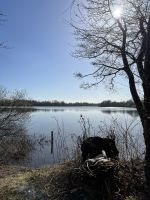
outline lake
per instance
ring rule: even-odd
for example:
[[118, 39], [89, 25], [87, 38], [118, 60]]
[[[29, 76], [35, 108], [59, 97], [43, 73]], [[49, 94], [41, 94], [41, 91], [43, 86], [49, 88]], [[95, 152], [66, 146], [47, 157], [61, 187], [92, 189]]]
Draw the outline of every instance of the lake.
[[[129, 128], [133, 132], [135, 136], [140, 137], [138, 136], [142, 131], [142, 129], [137, 112], [135, 108], [125, 108], [117, 107], [119, 108], [96, 107], [91, 107], [34, 107], [34, 111], [30, 113], [30, 119], [26, 125], [29, 135], [37, 138], [41, 138], [38, 143], [32, 151], [28, 154], [26, 158], [22, 164], [27, 166], [36, 167], [55, 163], [64, 160], [68, 155], [68, 158], [73, 155], [77, 137], [83, 133], [84, 129], [92, 135], [102, 134], [101, 132], [105, 129], [104, 133], [110, 127], [115, 130], [116, 126], [120, 127], [120, 131]], [[49, 142], [48, 142], [51, 138], [51, 134], [52, 130], [54, 135], [54, 151], [51, 155], [51, 146]], [[65, 151], [61, 149], [65, 147]]]

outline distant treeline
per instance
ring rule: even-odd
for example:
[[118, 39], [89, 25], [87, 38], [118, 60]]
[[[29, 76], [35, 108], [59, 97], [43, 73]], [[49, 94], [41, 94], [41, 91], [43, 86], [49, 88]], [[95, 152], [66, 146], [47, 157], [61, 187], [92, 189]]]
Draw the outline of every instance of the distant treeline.
[[104, 101], [99, 104], [100, 107], [135, 107], [135, 105], [133, 101], [131, 100], [118, 102], [114, 101], [106, 100], [108, 101]]
[[63, 101], [56, 101], [58, 100], [50, 101], [39, 101], [32, 100], [28, 101], [28, 105], [29, 104], [32, 106], [98, 106], [98, 104], [92, 103], [82, 102], [68, 103], [67, 103]]
[[20, 100], [16, 100], [14, 102], [14, 100], [12, 101], [8, 99], [4, 99], [6, 100], [0, 100], [0, 106], [14, 106], [12, 105], [21, 106], [96, 106], [100, 105], [98, 103], [94, 103], [80, 102], [71, 103], [67, 103], [63, 101], [56, 101], [58, 100], [50, 101], [45, 101], [29, 100], [23, 100], [25, 99]]
[[12, 101], [8, 99], [2, 99], [4, 100], [0, 100], [0, 106], [92, 106], [109, 107], [135, 107], [135, 105], [133, 101], [131, 100], [118, 102], [114, 101], [109, 101], [111, 100], [104, 101], [100, 103], [95, 103], [79, 102], [71, 103], [67, 103], [63, 101], [56, 101], [58, 100], [50, 101], [41, 101], [31, 100], [27, 100], [21, 99], [23, 100], [16, 100], [18, 99]]

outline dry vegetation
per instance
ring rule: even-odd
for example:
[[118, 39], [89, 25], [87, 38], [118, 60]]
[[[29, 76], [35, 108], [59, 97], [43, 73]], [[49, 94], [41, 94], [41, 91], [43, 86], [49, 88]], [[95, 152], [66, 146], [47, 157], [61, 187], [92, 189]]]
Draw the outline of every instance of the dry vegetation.
[[68, 165], [58, 165], [58, 166], [36, 169], [30, 169], [14, 167], [6, 167], [5, 169], [5, 166], [1, 167], [0, 189], [0, 199], [7, 200], [7, 199], [16, 200], [20, 200], [24, 199], [25, 200], [46, 199], [61, 200], [63, 197], [67, 189], [67, 185], [66, 183], [67, 179], [66, 177], [68, 173], [68, 171], [71, 168], [66, 166]]
[[1, 168], [2, 173], [0, 183], [0, 191], [1, 191], [0, 195], [0, 199], [14, 199], [12, 200], [19, 199], [17, 200], [25, 199], [29, 199], [33, 200], [38, 199], [49, 199], [60, 200], [65, 198], [69, 192], [70, 190], [70, 195], [79, 189], [80, 189], [81, 185], [82, 184], [78, 185], [79, 188], [76, 188], [78, 183], [80, 182], [75, 181], [75, 176], [74, 177], [74, 184], [75, 188], [71, 188], [71, 186], [73, 187], [71, 179], [71, 174], [73, 171], [74, 167], [70, 164], [65, 164], [67, 165], [57, 165], [57, 166], [38, 169], [30, 170], [23, 168], [24, 169], [19, 169], [16, 167], [11, 167], [2, 166], [5, 168]]
[[[23, 168], [15, 166], [0, 166], [0, 199], [5, 200], [48, 200], [78, 200], [82, 199], [91, 200], [97, 200], [100, 195], [101, 190], [99, 188], [95, 179], [82, 172], [80, 162], [68, 162], [63, 164], [35, 169], [31, 169]], [[138, 199], [142, 199], [143, 191], [143, 164], [138, 162], [138, 164], [134, 162], [134, 164], [132, 165], [128, 163], [121, 164], [119, 174], [119, 179], [120, 199], [123, 200], [127, 199], [130, 200], [135, 200], [134, 195]]]

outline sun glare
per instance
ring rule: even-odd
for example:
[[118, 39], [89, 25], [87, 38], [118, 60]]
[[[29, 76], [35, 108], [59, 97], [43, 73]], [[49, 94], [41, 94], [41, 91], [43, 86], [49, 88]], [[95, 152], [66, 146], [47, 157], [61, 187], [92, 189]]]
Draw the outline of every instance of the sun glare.
[[122, 8], [120, 7], [118, 7], [114, 9], [113, 14], [114, 18], [119, 19], [121, 16], [123, 12]]

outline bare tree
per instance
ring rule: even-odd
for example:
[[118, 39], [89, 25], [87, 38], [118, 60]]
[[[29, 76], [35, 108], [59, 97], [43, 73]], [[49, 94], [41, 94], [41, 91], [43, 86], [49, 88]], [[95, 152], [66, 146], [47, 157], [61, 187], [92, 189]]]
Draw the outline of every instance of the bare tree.
[[25, 96], [25, 92], [21, 91], [16, 91], [12, 93], [6, 90], [5, 88], [1, 87], [0, 90], [0, 139], [2, 139], [4, 137], [10, 136], [14, 136], [20, 132], [21, 133], [24, 128], [24, 124], [26, 119], [28, 119], [28, 113], [24, 112], [23, 111], [22, 109], [21, 111], [17, 108], [20, 106], [20, 102], [22, 105], [22, 101], [24, 101], [26, 94]]
[[84, 83], [82, 86], [86, 88], [94, 86], [105, 81], [110, 83], [113, 88], [114, 86], [116, 78], [121, 76], [128, 80], [130, 91], [140, 117], [144, 132], [143, 133], [146, 147], [145, 164], [145, 198], [146, 200], [150, 199], [150, 0], [126, 0], [122, 1], [110, 0], [74, 0], [75, 11], [75, 15], [73, 24], [75, 36], [79, 42], [78, 47], [75, 53], [75, 56], [81, 58], [87, 58], [92, 61], [93, 69], [92, 73], [83, 75], [79, 73], [76, 75], [81, 78], [92, 76], [95, 81], [91, 83]]

